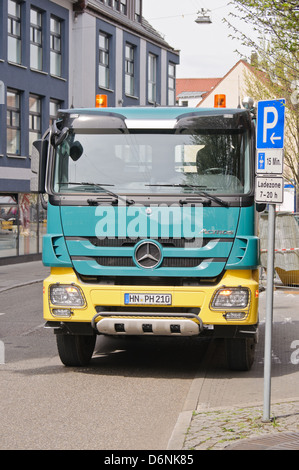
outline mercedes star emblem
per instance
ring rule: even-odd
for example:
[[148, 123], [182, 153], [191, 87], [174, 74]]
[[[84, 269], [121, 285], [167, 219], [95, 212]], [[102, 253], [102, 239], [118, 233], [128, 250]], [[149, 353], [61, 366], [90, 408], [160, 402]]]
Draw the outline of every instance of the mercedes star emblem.
[[157, 267], [160, 263], [162, 259], [162, 255], [161, 250], [157, 244], [151, 241], [144, 241], [138, 245], [135, 251], [135, 258], [137, 265], [145, 269], [151, 269]]

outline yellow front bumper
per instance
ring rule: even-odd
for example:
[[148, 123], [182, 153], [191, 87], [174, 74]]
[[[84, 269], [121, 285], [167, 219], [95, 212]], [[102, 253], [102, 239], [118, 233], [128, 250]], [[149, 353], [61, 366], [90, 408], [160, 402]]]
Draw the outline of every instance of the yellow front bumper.
[[[74, 271], [69, 268], [52, 268], [50, 276], [44, 281], [44, 320], [49, 321], [78, 322], [90, 323], [92, 319], [97, 313], [97, 307], [114, 307], [120, 309], [124, 312], [130, 309], [124, 302], [125, 293], [164, 294], [172, 294], [172, 304], [169, 308], [170, 313], [172, 308], [181, 309], [200, 309], [200, 319], [204, 325], [254, 325], [258, 323], [258, 270], [235, 270], [227, 271], [218, 285], [192, 286], [138, 286], [129, 284], [125, 286], [113, 285], [99, 285], [83, 283], [78, 279]], [[235, 311], [245, 313], [243, 320], [227, 320], [225, 317], [227, 310], [211, 309], [211, 301], [215, 293], [219, 288], [228, 287], [247, 287], [250, 291], [249, 305], [243, 309], [235, 309]], [[76, 308], [52, 305], [50, 299], [49, 290], [50, 286], [57, 283], [68, 285], [72, 284], [80, 288], [85, 300], [84, 306]], [[64, 309], [69, 308], [70, 316], [57, 316], [57, 311], [53, 316], [53, 309], [60, 308]], [[158, 312], [160, 307], [156, 306]], [[228, 311], [233, 312], [234, 308]]]

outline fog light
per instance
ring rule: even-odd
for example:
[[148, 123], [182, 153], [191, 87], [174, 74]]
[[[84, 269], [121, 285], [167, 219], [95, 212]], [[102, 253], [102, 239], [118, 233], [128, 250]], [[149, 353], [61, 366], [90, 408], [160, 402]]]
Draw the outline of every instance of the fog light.
[[52, 315], [56, 317], [70, 317], [72, 313], [70, 309], [52, 309]]
[[248, 304], [249, 300], [249, 288], [224, 288], [218, 290], [215, 295], [212, 301], [211, 308], [219, 309], [236, 308], [246, 308]]
[[80, 307], [84, 306], [85, 302], [80, 290], [79, 287], [74, 286], [70, 285], [64, 285], [56, 284], [50, 286], [50, 300], [53, 305], [69, 306], [76, 307]]
[[247, 317], [247, 313], [245, 312], [229, 312], [224, 315], [224, 316], [226, 320], [230, 321], [243, 320]]

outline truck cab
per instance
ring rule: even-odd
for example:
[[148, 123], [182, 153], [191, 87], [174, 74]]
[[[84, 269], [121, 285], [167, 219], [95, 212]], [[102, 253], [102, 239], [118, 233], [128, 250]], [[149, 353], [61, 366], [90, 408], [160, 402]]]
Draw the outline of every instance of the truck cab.
[[32, 156], [33, 190], [48, 194], [48, 226], [43, 242], [43, 263], [51, 268], [51, 274], [44, 282], [44, 320], [56, 334], [59, 356], [66, 366], [86, 365], [92, 357], [97, 335], [160, 336], [208, 336], [224, 339], [229, 369], [249, 370], [253, 362], [258, 324], [258, 284], [259, 242], [256, 233], [256, 210], [254, 200], [255, 128], [250, 112], [244, 109], [136, 108], [61, 109], [57, 120], [42, 139], [34, 143]]

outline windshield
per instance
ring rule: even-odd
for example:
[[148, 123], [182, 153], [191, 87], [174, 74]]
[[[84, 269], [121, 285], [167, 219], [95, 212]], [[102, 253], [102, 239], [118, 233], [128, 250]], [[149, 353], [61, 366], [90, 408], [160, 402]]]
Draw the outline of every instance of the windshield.
[[205, 131], [183, 130], [179, 133], [172, 131], [138, 131], [127, 133], [97, 133], [97, 130], [71, 129], [67, 137], [56, 149], [54, 173], [54, 193], [101, 193], [109, 190], [119, 194], [134, 194], [138, 195], [149, 194], [195, 194], [201, 191], [221, 195], [244, 194], [250, 191], [250, 153], [248, 130], [229, 130]]

